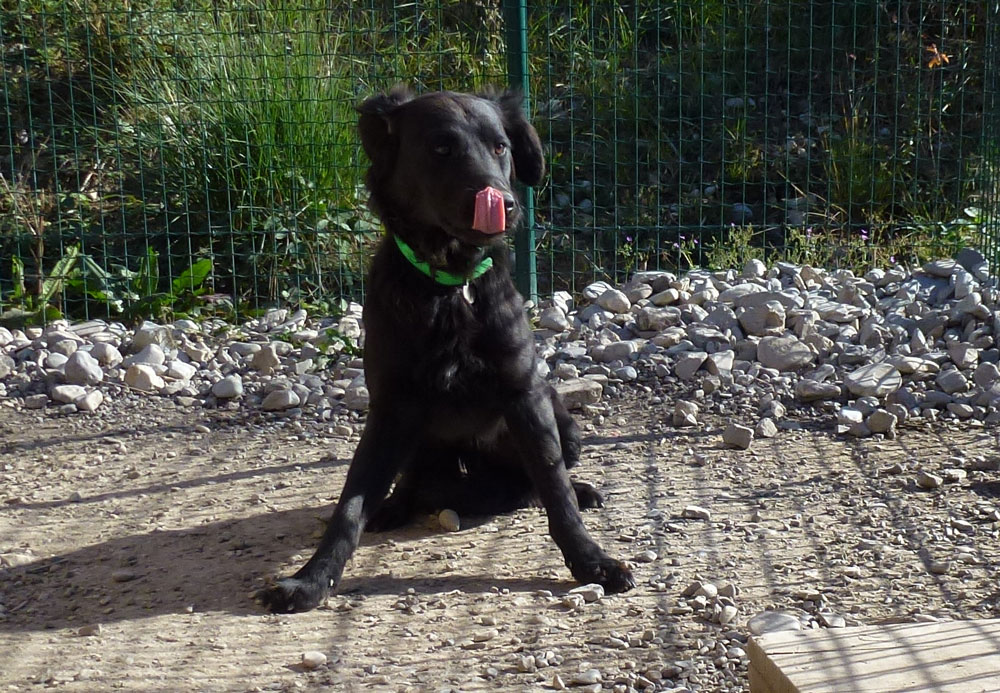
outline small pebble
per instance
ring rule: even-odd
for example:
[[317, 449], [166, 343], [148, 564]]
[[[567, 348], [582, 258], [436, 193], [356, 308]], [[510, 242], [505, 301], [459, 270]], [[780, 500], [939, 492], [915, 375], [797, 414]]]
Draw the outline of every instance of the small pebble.
[[319, 651], [307, 651], [302, 654], [301, 659], [301, 664], [304, 669], [313, 670], [325, 665], [327, 662], [327, 656], [323, 653]]
[[461, 527], [460, 517], [454, 510], [444, 509], [438, 515], [438, 523], [446, 532], [458, 532]]

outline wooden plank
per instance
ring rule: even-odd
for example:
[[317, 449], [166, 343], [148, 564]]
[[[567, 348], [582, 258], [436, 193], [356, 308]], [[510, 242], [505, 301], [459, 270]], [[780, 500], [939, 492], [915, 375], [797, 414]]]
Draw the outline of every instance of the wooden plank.
[[748, 646], [751, 670], [751, 693], [997, 693], [1000, 689], [1000, 619], [872, 626], [804, 631], [783, 631], [751, 637]]

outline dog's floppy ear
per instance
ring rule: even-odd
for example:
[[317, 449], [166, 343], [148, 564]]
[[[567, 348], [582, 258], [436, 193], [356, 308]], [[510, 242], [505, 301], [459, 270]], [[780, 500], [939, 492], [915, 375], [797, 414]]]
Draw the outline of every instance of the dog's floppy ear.
[[498, 100], [503, 119], [504, 128], [511, 143], [515, 177], [526, 185], [534, 186], [541, 182], [545, 171], [545, 167], [542, 144], [537, 133], [526, 117], [522, 108], [523, 98], [522, 93], [515, 91], [505, 91]]
[[373, 163], [377, 162], [385, 153], [393, 135], [392, 128], [391, 114], [398, 106], [412, 99], [413, 95], [405, 85], [397, 85], [386, 94], [381, 94], [370, 97], [355, 108], [360, 114], [358, 127], [363, 147], [369, 159]]

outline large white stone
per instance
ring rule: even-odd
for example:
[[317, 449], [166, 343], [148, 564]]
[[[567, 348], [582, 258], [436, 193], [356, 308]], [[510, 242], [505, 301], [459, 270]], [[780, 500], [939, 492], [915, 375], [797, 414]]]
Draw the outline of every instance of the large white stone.
[[765, 337], [760, 340], [757, 349], [757, 359], [764, 366], [781, 371], [790, 371], [799, 369], [812, 364], [815, 360], [816, 356], [809, 346], [793, 336], [784, 336], [780, 337]]
[[68, 382], [72, 384], [85, 385], [94, 385], [102, 381], [104, 377], [104, 373], [98, 361], [88, 351], [78, 350], [70, 355], [64, 366], [64, 373]]
[[844, 376], [844, 384], [854, 396], [868, 396], [883, 397], [897, 390], [902, 384], [902, 377], [900, 373], [892, 364], [881, 362], [863, 366]]

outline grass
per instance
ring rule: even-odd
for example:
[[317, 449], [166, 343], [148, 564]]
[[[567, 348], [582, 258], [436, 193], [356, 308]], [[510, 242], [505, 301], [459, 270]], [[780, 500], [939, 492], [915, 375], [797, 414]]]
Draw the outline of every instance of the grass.
[[129, 125], [124, 147], [135, 154], [135, 165], [144, 172], [142, 195], [160, 202], [162, 210], [157, 236], [181, 247], [164, 248], [172, 258], [202, 252], [235, 258], [220, 278], [237, 283], [242, 277], [246, 290], [273, 302], [283, 297], [270, 278], [283, 276], [300, 290], [326, 292], [326, 266], [337, 266], [343, 290], [354, 290], [360, 270], [359, 240], [375, 232], [375, 225], [362, 214], [344, 215], [338, 212], [362, 207], [357, 188], [359, 163], [353, 129], [355, 92], [352, 64], [342, 58], [342, 27], [288, 5], [281, 10], [242, 10], [217, 13], [211, 31], [176, 35], [172, 50], [185, 59], [172, 61], [150, 60], [136, 66], [130, 80], [118, 89], [124, 103], [118, 118]]

